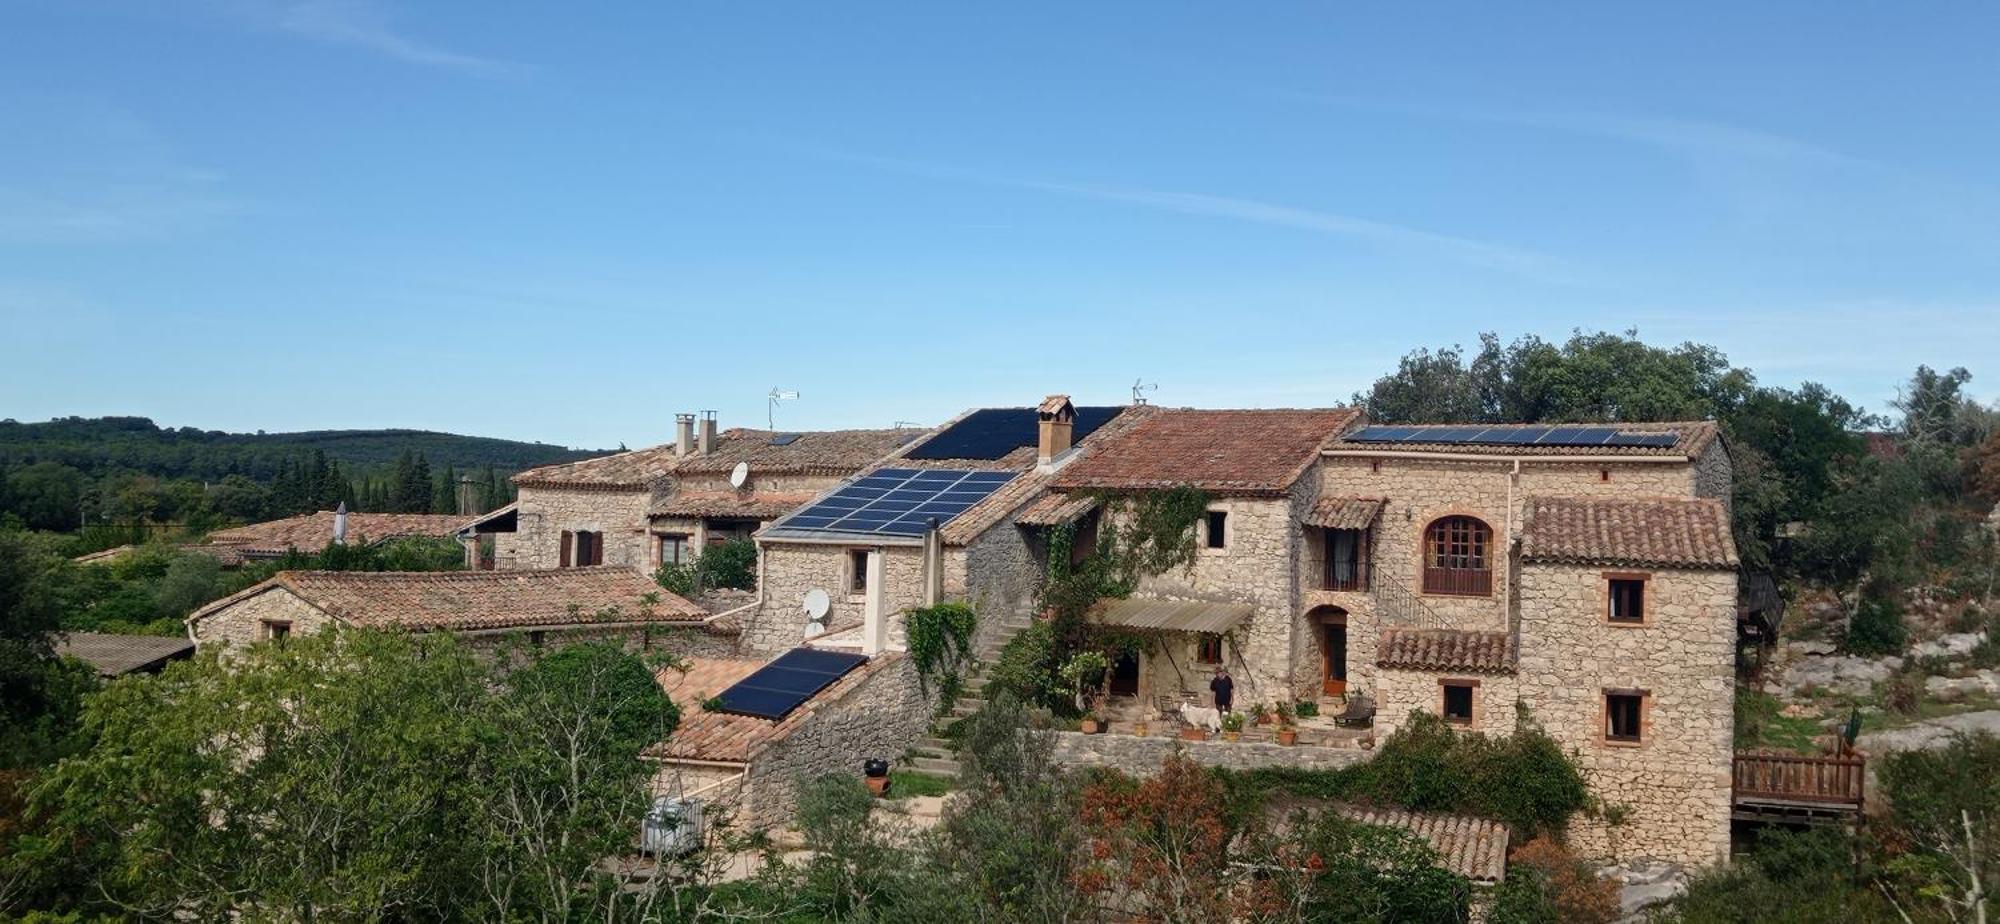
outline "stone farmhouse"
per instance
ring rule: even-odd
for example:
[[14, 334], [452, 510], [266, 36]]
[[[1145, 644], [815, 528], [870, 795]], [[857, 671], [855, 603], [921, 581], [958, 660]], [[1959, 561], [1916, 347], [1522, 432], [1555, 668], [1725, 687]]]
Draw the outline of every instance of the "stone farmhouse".
[[[337, 510], [317, 512], [214, 531], [200, 542], [177, 545], [179, 550], [207, 555], [216, 559], [225, 568], [238, 568], [248, 561], [276, 559], [291, 551], [318, 552], [330, 543], [374, 545], [405, 538], [456, 539], [473, 517], [457, 515], [347, 512], [344, 504]], [[126, 545], [76, 558], [79, 564], [104, 563], [134, 551], [138, 547]]]
[[662, 564], [687, 562], [711, 541], [745, 538], [767, 523], [922, 433], [913, 429], [853, 430], [792, 433], [742, 429], [719, 432], [712, 411], [697, 421], [694, 414], [678, 414], [675, 443], [576, 462], [536, 468], [514, 475], [518, 501], [482, 517], [465, 531], [465, 536], [494, 535], [494, 566], [502, 571], [616, 565], [651, 572]]

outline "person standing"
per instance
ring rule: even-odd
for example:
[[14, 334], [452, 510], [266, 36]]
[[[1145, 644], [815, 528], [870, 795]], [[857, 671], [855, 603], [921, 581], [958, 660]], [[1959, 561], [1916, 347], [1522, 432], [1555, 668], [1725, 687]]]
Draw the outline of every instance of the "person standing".
[[1222, 714], [1227, 714], [1232, 711], [1233, 699], [1233, 680], [1225, 667], [1218, 666], [1209, 685], [1213, 696], [1215, 708]]

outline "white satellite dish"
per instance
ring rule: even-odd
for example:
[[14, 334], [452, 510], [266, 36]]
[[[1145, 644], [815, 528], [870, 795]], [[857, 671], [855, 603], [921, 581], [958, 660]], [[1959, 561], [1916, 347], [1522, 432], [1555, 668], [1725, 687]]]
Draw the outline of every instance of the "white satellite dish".
[[729, 481], [733, 488], [741, 489], [747, 481], [749, 474], [749, 468], [747, 462], [738, 462], [729, 475]]
[[811, 620], [817, 623], [824, 623], [830, 611], [831, 597], [825, 589], [815, 588], [808, 591], [804, 596], [803, 605], [805, 612]]
[[809, 621], [806, 625], [803, 634], [804, 638], [811, 639], [820, 636], [826, 632], [826, 627], [824, 623], [816, 621]]

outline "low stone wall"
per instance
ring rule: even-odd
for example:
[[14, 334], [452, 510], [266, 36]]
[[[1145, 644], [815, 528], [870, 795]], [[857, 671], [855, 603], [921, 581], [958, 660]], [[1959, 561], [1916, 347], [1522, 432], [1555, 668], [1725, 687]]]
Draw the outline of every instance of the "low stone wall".
[[811, 711], [790, 730], [752, 754], [743, 800], [754, 826], [771, 826], [787, 822], [794, 811], [799, 786], [809, 779], [826, 774], [861, 776], [863, 759], [878, 757], [895, 762], [927, 731], [936, 706], [920, 685], [913, 661], [901, 654], [884, 654], [866, 668], [871, 674], [830, 702], [808, 704]]
[[1087, 735], [1076, 732], [1058, 732], [1054, 756], [1057, 763], [1071, 767], [1105, 767], [1135, 776], [1148, 776], [1158, 771], [1170, 755], [1179, 752], [1199, 765], [1240, 770], [1279, 766], [1318, 770], [1338, 769], [1359, 763], [1373, 756], [1372, 750], [1210, 740], [1203, 742], [1188, 741], [1173, 737], [1142, 737], [1108, 734]]

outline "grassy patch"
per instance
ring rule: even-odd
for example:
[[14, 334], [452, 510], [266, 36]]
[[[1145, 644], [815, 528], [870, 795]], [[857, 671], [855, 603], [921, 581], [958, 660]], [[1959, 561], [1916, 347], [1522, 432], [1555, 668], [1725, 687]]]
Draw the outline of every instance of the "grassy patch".
[[891, 770], [891, 781], [888, 796], [895, 799], [931, 796], [942, 796], [952, 791], [956, 785], [956, 781], [949, 777], [908, 770]]
[[1791, 717], [1782, 714], [1783, 704], [1774, 696], [1757, 690], [1738, 688], [1736, 700], [1735, 744], [1737, 749], [1773, 749], [1805, 754], [1817, 753], [1814, 738], [1824, 732], [1818, 716]]

